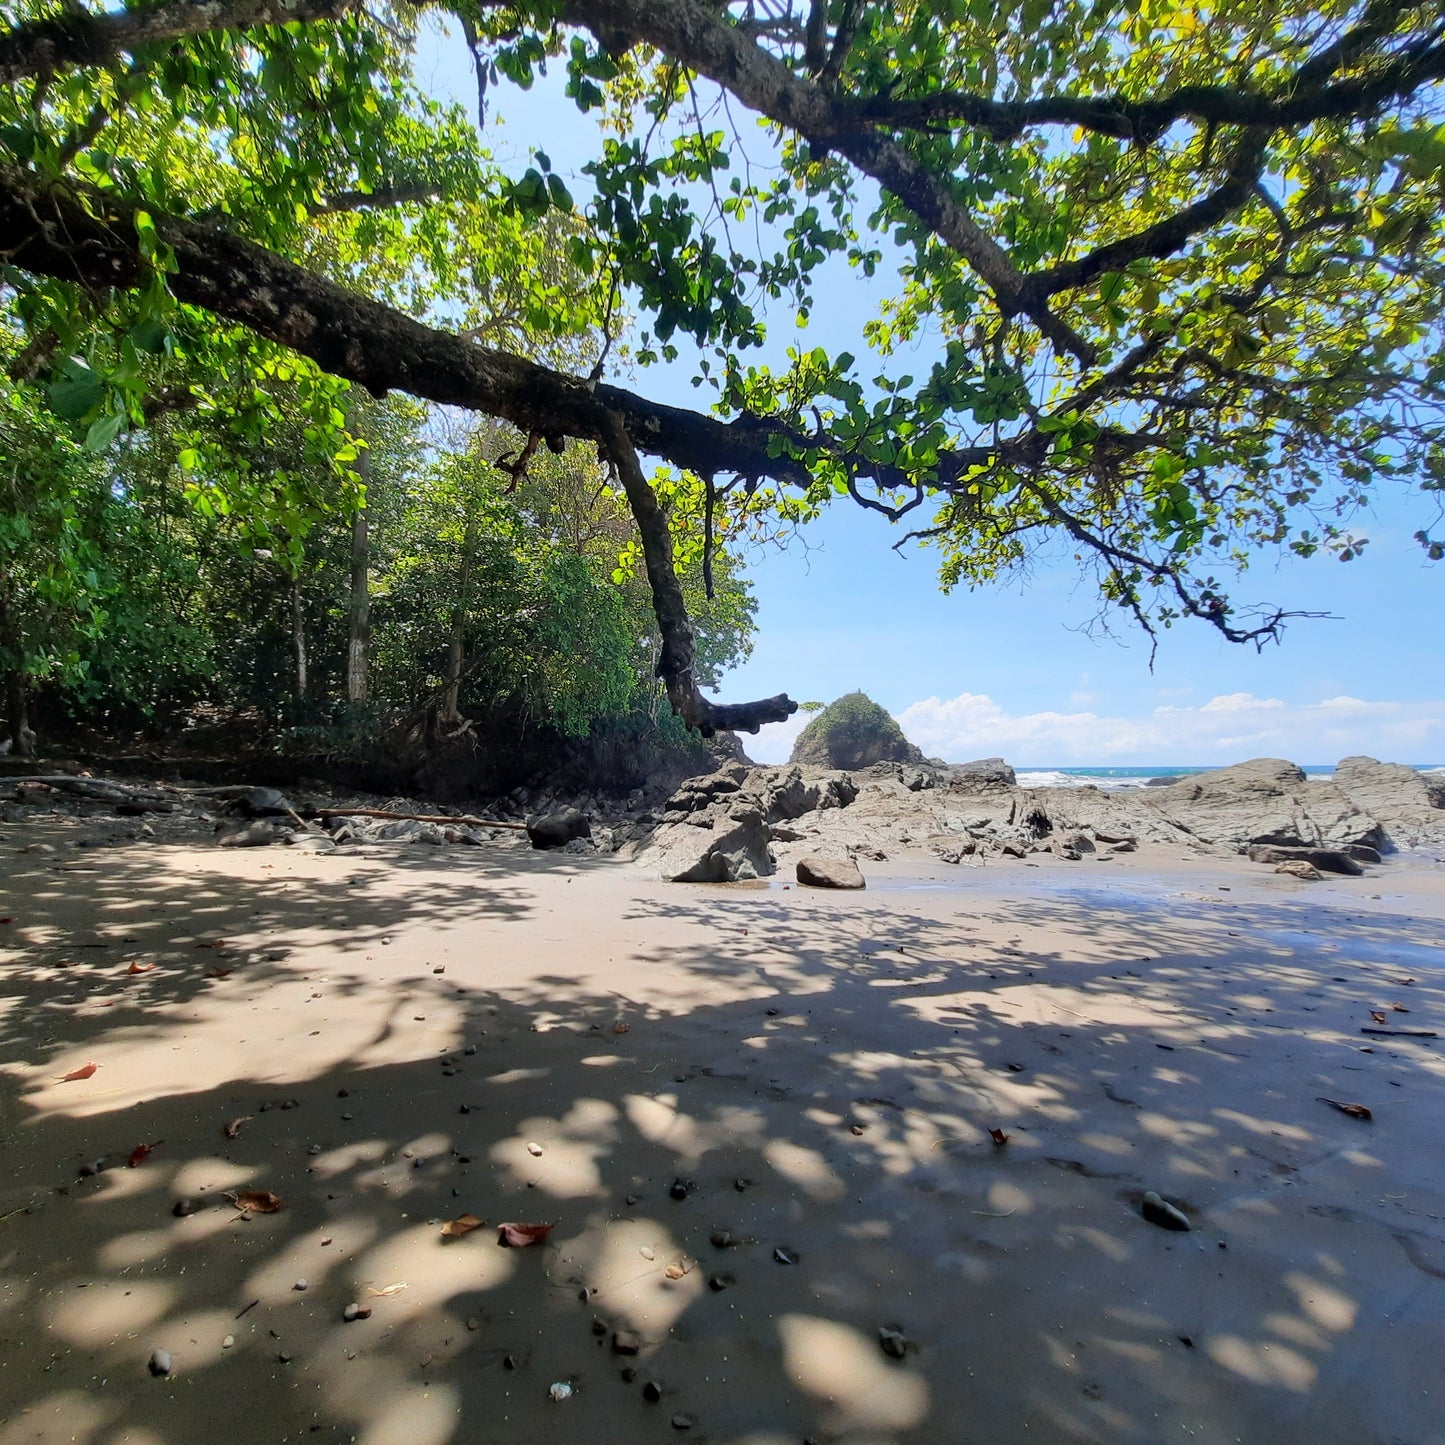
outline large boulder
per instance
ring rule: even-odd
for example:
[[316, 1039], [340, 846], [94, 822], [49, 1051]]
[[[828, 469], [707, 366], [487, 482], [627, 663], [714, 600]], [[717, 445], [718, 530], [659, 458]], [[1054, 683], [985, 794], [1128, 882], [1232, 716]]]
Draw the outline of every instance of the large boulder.
[[589, 837], [591, 830], [590, 819], [576, 808], [567, 807], [531, 818], [526, 825], [528, 836], [534, 848], [543, 850], [563, 847], [574, 839]]
[[848, 859], [825, 858], [818, 856], [810, 856], [799, 860], [796, 865], [796, 876], [799, 883], [810, 887], [845, 890], [860, 890], [866, 887], [865, 879], [854, 862]]
[[1381, 762], [1369, 756], [1350, 756], [1337, 763], [1332, 784], [1357, 807], [1373, 815], [1384, 828], [1389, 843], [1399, 846], [1445, 841], [1445, 776], [1426, 775], [1402, 764]]
[[1169, 821], [1203, 842], [1243, 847], [1259, 843], [1294, 847], [1358, 843], [1377, 846], [1382, 833], [1375, 819], [1355, 806], [1341, 791], [1329, 782], [1311, 782], [1297, 765], [1280, 759], [1262, 758], [1181, 779], [1170, 787], [1149, 790], [1140, 797]]
[[947, 777], [949, 785], [959, 787], [1013, 787], [1017, 785], [1016, 772], [1002, 757], [993, 757], [948, 766]]
[[924, 763], [922, 751], [907, 740], [898, 724], [884, 709], [861, 692], [854, 692], [840, 698], [816, 715], [798, 736], [789, 762], [837, 770], [863, 769], [881, 762]]
[[1279, 864], [1304, 861], [1320, 872], [1330, 872], [1348, 876], [1362, 876], [1365, 870], [1360, 863], [1343, 850], [1273, 845], [1257, 845], [1250, 848], [1247, 855], [1252, 862]]
[[732, 882], [761, 878], [774, 872], [768, 849], [768, 829], [762, 811], [752, 799], [738, 799], [732, 806], [657, 828], [643, 854], [649, 870], [668, 882]]

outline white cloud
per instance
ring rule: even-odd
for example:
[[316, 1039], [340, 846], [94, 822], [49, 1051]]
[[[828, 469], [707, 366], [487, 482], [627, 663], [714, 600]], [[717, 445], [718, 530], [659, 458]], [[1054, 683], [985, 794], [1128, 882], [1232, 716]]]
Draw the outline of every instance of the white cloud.
[[1107, 716], [1091, 711], [1011, 714], [987, 695], [966, 693], [948, 700], [930, 698], [913, 704], [898, 716], [904, 731], [927, 755], [958, 761], [998, 754], [1019, 765], [1128, 765], [1226, 763], [1256, 756], [1278, 756], [1305, 763], [1327, 763], [1361, 751], [1392, 760], [1420, 763], [1445, 761], [1445, 701], [1393, 702], [1337, 697], [1302, 705], [1240, 693], [1217, 696], [1198, 706], [1162, 705], [1141, 716]]

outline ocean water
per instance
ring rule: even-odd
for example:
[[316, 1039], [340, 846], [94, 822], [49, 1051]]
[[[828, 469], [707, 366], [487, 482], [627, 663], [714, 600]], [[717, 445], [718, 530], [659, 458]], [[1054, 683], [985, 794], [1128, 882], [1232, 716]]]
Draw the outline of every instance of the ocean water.
[[[1016, 772], [1019, 785], [1025, 787], [1079, 787], [1092, 785], [1106, 791], [1120, 791], [1147, 787], [1151, 779], [1164, 777], [1175, 779], [1214, 770], [1220, 765], [1204, 766], [1104, 767], [1018, 767]], [[1333, 775], [1334, 765], [1303, 765], [1303, 771], [1310, 777], [1327, 778]], [[1445, 774], [1445, 764], [1415, 764], [1417, 771], [1435, 774]]]

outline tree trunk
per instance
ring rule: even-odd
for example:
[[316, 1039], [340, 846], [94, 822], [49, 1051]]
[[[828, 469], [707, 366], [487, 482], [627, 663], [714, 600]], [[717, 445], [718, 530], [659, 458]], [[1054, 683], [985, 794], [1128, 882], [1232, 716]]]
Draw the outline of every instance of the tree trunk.
[[473, 523], [469, 519], [464, 535], [459, 584], [458, 603], [454, 613], [446, 673], [446, 687], [438, 719], [443, 725], [456, 726], [462, 721], [459, 705], [459, 690], [464, 667], [464, 646], [473, 545], [475, 540]]
[[[354, 705], [367, 701], [370, 630], [369, 619], [369, 523], [366, 498], [364, 496], [353, 517], [347, 670], [347, 700]], [[361, 484], [369, 491], [371, 476], [369, 448], [362, 447], [356, 469]]]
[[29, 724], [28, 715], [29, 687], [24, 667], [19, 626], [7, 594], [0, 590], [0, 645], [12, 658], [3, 675], [3, 690], [0, 694], [0, 742], [8, 737], [13, 755], [17, 757], [33, 757], [35, 735]]
[[298, 699], [305, 699], [308, 689], [308, 667], [302, 589], [299, 576], [293, 580], [291, 599], [292, 603], [292, 629], [295, 660], [295, 694]]

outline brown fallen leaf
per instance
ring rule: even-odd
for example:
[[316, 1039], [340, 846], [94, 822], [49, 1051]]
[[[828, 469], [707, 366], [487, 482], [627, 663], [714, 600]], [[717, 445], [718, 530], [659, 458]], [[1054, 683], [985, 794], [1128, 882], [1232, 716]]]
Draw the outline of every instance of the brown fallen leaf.
[[504, 1223], [499, 1226], [499, 1243], [514, 1248], [523, 1248], [545, 1240], [556, 1225], [549, 1224], [526, 1224]]
[[1369, 1010], [1372, 1018], [1377, 1024], [1383, 1024], [1387, 1022], [1387, 1015], [1384, 1011], [1374, 1010]]
[[247, 1190], [249, 1191], [231, 1192], [226, 1195], [235, 1208], [245, 1213], [261, 1213], [266, 1214], [278, 1212], [283, 1206], [283, 1200], [273, 1192], [265, 1190]]
[[995, 1127], [989, 1129], [990, 1136], [994, 1144], [1001, 1146], [1008, 1143], [1012, 1135], [1000, 1129]]
[[90, 1078], [97, 1071], [98, 1065], [93, 1062], [88, 1062], [82, 1066], [60, 1077], [58, 1081], [76, 1081]]
[[1318, 1101], [1323, 1102], [1340, 1112], [1354, 1118], [1369, 1121], [1373, 1118], [1372, 1112], [1368, 1107], [1358, 1103], [1348, 1103], [1336, 1101], [1322, 1096], [1317, 1096]]
[[666, 1277], [670, 1280], [680, 1280], [689, 1273], [693, 1262], [689, 1260], [682, 1260], [667, 1266], [664, 1272]]
[[1395, 1002], [1390, 1005], [1392, 1011], [1402, 1013], [1409, 1013], [1410, 1009], [1406, 1006]]
[[230, 976], [234, 970], [230, 968], [213, 967], [207, 970], [205, 977], [211, 979], [223, 979]]
[[126, 974], [131, 975], [142, 974], [154, 970], [156, 966], [154, 963], [146, 963], [132, 962], [125, 970]]
[[134, 1168], [145, 1162], [150, 1155], [164, 1141], [158, 1140], [148, 1144], [143, 1143], [136, 1146], [127, 1159], [127, 1167]]
[[617, 1035], [622, 1035], [630, 1032], [630, 1025], [624, 1022], [619, 1021], [613, 1024], [613, 1032]]
[[442, 1228], [442, 1238], [460, 1238], [485, 1226], [486, 1221], [471, 1213], [465, 1213], [457, 1218], [447, 1221]]
[[236, 1116], [222, 1125], [222, 1135], [229, 1139], [237, 1138], [245, 1123], [250, 1122], [253, 1116]]

